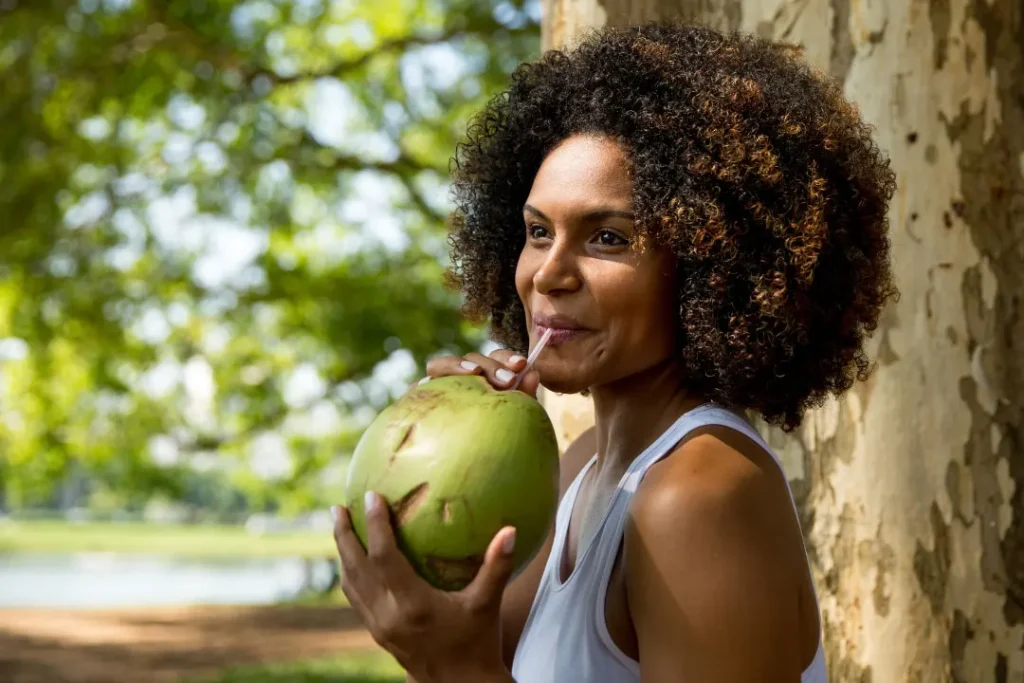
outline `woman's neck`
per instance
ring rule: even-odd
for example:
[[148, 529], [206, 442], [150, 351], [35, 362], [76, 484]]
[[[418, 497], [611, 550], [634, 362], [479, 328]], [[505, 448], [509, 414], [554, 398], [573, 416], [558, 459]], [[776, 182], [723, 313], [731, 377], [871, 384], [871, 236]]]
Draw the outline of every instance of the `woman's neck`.
[[609, 384], [591, 388], [595, 414], [595, 422], [598, 450], [598, 470], [615, 476], [624, 472], [632, 461], [651, 444], [683, 414], [704, 401], [684, 388], [684, 376], [676, 361], [668, 360], [646, 370]]

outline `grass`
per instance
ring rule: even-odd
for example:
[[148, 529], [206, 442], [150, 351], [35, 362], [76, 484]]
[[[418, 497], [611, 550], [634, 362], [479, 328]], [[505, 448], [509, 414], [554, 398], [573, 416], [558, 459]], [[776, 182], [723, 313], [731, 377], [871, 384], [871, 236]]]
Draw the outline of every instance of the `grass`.
[[274, 604], [287, 607], [322, 607], [341, 606], [348, 607], [349, 603], [342, 590], [338, 588], [329, 593], [325, 593], [318, 591], [310, 591], [302, 593], [295, 597], [279, 601]]
[[26, 551], [81, 552], [119, 552], [201, 557], [332, 557], [337, 553], [330, 533], [298, 532], [258, 536], [247, 533], [241, 526], [198, 525], [194, 526], [107, 522], [72, 523], [63, 521], [33, 521], [0, 522], [0, 552]]
[[230, 668], [213, 677], [189, 680], [189, 683], [405, 683], [405, 673], [390, 655], [382, 651], [366, 651], [329, 658], [290, 663]]

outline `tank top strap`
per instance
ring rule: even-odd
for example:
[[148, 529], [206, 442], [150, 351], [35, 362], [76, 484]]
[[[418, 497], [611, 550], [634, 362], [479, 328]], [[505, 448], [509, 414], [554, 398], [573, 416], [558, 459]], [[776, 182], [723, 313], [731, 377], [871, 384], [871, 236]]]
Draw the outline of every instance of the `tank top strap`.
[[[562, 496], [555, 522], [555, 539], [535, 599], [516, 650], [512, 672], [517, 680], [550, 683], [573, 680], [604, 681], [611, 683], [636, 683], [640, 681], [639, 663], [618, 648], [609, 631], [605, 616], [610, 577], [622, 544], [624, 527], [632, 497], [646, 473], [653, 465], [671, 453], [689, 433], [706, 425], [721, 425], [746, 435], [770, 453], [778, 464], [778, 458], [744, 417], [720, 404], [708, 403], [685, 413], [631, 462], [617, 484], [600, 523], [588, 547], [578, 549], [575, 566], [564, 582], [560, 580], [561, 566], [570, 520], [583, 479], [596, 460], [596, 455], [584, 466]], [[805, 683], [826, 683], [821, 643], [814, 661], [800, 679]]]
[[559, 537], [567, 531], [576, 499], [583, 480], [587, 472], [595, 463], [597, 459], [596, 453], [590, 459], [580, 470], [564, 493], [556, 513], [555, 528], [555, 542], [559, 542]]
[[[701, 405], [685, 413], [650, 446], [633, 461], [620, 482], [619, 488], [613, 496], [612, 508], [609, 512], [607, 542], [613, 545], [616, 553], [620, 543], [622, 528], [631, 498], [650, 468], [669, 455], [682, 440], [691, 432], [702, 427], [713, 425], [725, 426], [748, 437], [769, 453], [781, 470], [781, 463], [778, 457], [753, 426], [745, 418], [723, 405], [710, 402]], [[790, 497], [796, 510], [795, 502], [790, 491]]]
[[548, 580], [548, 574], [557, 577], [558, 573], [558, 567], [566, 540], [573, 510], [583, 480], [587, 472], [595, 463], [598, 455], [594, 454], [591, 458], [580, 470], [563, 495], [556, 512], [552, 549], [545, 567], [545, 580]]
[[595, 547], [594, 569], [601, 587], [599, 594], [599, 603], [603, 606], [605, 589], [621, 544], [625, 520], [632, 497], [647, 471], [655, 464], [672, 452], [680, 441], [690, 432], [708, 423], [703, 415], [708, 411], [716, 408], [715, 404], [705, 403], [683, 414], [630, 464], [612, 496], [601, 533], [594, 539]]
[[[757, 431], [755, 427], [743, 417], [727, 407], [717, 403], [705, 403], [684, 414], [649, 447], [631, 463], [613, 496], [605, 526], [596, 541], [599, 545], [595, 549], [595, 570], [602, 587], [599, 592], [599, 604], [603, 605], [607, 584], [616, 558], [622, 545], [624, 526], [632, 497], [643, 478], [652, 466], [670, 454], [689, 433], [699, 428], [710, 425], [725, 426], [748, 437], [768, 453], [785, 477], [781, 461], [774, 451]], [[795, 516], [800, 517], [795, 499], [787, 480], [787, 488]]]
[[707, 419], [707, 413], [714, 411], [728, 412], [723, 408], [711, 403], [704, 403], [680, 416], [662, 435], [633, 461], [620, 483], [620, 488], [631, 497], [650, 468], [672, 452], [680, 441], [692, 431], [709, 423]]

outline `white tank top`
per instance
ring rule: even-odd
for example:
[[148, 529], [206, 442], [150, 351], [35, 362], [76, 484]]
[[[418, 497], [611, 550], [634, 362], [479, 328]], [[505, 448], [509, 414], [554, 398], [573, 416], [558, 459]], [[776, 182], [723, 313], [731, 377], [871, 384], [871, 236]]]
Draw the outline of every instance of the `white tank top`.
[[[742, 433], [770, 453], [780, 467], [777, 456], [749, 423], [736, 413], [715, 404], [705, 404], [684, 414], [650, 446], [633, 461], [619, 482], [593, 540], [578, 554], [574, 569], [563, 584], [560, 580], [560, 561], [563, 555], [571, 515], [582, 478], [596, 461], [596, 454], [582, 469], [565, 493], [557, 511], [554, 542], [530, 613], [513, 660], [512, 677], [519, 683], [640, 683], [640, 665], [620, 650], [612, 640], [604, 617], [608, 583], [620, 545], [630, 500], [649, 468], [674, 450], [677, 443], [693, 430], [706, 425], [721, 425]], [[801, 677], [801, 683], [828, 683], [820, 635], [817, 653]]]

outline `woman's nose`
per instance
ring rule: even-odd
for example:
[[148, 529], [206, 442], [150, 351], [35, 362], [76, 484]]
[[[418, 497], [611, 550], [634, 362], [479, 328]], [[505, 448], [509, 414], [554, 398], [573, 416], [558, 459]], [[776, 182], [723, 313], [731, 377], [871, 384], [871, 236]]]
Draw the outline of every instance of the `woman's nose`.
[[539, 294], [548, 295], [564, 292], [571, 292], [579, 289], [581, 283], [577, 257], [567, 245], [556, 240], [545, 255], [544, 259], [534, 276], [534, 287]]

